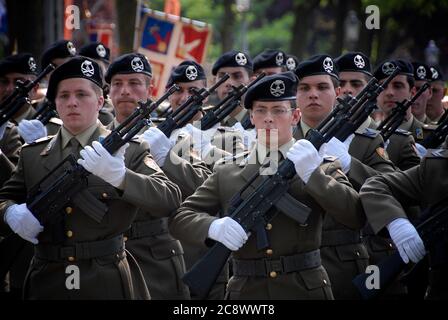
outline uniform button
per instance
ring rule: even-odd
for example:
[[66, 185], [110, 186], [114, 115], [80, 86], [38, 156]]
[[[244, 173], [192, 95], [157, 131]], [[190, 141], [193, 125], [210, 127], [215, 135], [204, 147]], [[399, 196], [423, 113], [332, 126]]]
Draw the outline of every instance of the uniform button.
[[105, 198], [109, 197], [108, 196], [108, 194], [106, 193], [102, 193], [102, 197]]
[[355, 252], [355, 253], [358, 258], [360, 256], [360, 252], [358, 251]]
[[277, 277], [277, 273], [275, 271], [271, 271], [269, 275], [270, 275], [271, 278], [276, 278]]
[[267, 229], [265, 230], [271, 230], [272, 228], [272, 224], [268, 223], [265, 228]]
[[273, 254], [273, 250], [271, 249], [267, 249], [266, 252], [267, 255], [272, 255]]
[[71, 238], [73, 236], [73, 232], [70, 230], [68, 230], [66, 234], [67, 234], [67, 237]]
[[388, 244], [390, 248], [393, 248], [393, 244], [389, 242]]
[[128, 237], [124, 236], [123, 239], [125, 242], [128, 240]]
[[71, 207], [66, 207], [65, 211], [66, 211], [67, 214], [71, 214], [73, 210], [73, 208]]
[[327, 285], [327, 282], [325, 278], [323, 281], [324, 286], [325, 285]]
[[72, 262], [76, 260], [75, 259], [73, 256], [69, 256], [68, 259], [68, 261]]
[[177, 253], [176, 252], [173, 248], [171, 251], [171, 252], [173, 255]]

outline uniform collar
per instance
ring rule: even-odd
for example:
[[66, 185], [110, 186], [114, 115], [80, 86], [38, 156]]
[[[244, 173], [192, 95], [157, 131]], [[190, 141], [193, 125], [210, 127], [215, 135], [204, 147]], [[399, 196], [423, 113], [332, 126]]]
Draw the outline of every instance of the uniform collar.
[[81, 133], [77, 135], [72, 135], [63, 125], [60, 132], [61, 136], [61, 145], [62, 149], [65, 149], [73, 137], [77, 139], [79, 143], [83, 148], [87, 145], [88, 145], [91, 137], [94, 133], [99, 127], [100, 126], [98, 122], [94, 124]]
[[303, 135], [305, 138], [308, 132], [311, 128], [311, 127], [304, 122], [302, 118], [300, 121], [300, 126], [302, 130]]

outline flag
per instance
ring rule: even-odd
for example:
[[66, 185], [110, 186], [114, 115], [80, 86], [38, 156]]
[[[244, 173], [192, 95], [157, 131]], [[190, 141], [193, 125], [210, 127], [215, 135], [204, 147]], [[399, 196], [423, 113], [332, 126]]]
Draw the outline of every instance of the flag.
[[138, 15], [139, 20], [136, 24], [134, 43], [134, 50], [147, 56], [150, 61], [152, 67], [154, 82], [153, 97], [160, 97], [165, 91], [165, 87], [171, 72], [176, 66], [184, 60], [193, 60], [200, 64], [205, 61], [207, 48], [210, 40], [212, 31], [210, 25], [202, 22], [185, 18], [146, 8], [142, 6]]

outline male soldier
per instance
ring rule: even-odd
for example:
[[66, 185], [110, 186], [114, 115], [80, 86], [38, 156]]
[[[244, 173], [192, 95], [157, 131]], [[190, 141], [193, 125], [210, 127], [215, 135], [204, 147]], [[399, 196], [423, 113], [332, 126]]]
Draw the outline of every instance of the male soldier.
[[[55, 104], [63, 125], [55, 137], [41, 140], [22, 149], [17, 169], [0, 192], [0, 221], [4, 222], [0, 227], [3, 234], [17, 233], [21, 237], [35, 245], [35, 252], [24, 286], [24, 297], [30, 299], [121, 299], [148, 298], [147, 288], [137, 266], [131, 258], [127, 259], [124, 251], [123, 234], [134, 220], [138, 207], [161, 217], [168, 216], [180, 203], [180, 191], [162, 172], [147, 152], [145, 147], [133, 141], [125, 145], [112, 155], [97, 141], [110, 133], [97, 120], [98, 112], [103, 103], [101, 71], [97, 63], [85, 57], [76, 57], [57, 68], [50, 77], [47, 99]], [[71, 202], [60, 214], [61, 218], [55, 223], [42, 226], [24, 202], [31, 188], [54, 169], [69, 153], [76, 157], [79, 153], [81, 157], [77, 162], [89, 172], [87, 190], [100, 205], [105, 207], [104, 215], [95, 214], [82, 203]], [[67, 266], [78, 267], [78, 290], [66, 286]]]
[[[212, 67], [212, 73], [215, 77], [215, 83], [227, 73], [231, 76], [225, 83], [218, 87], [216, 92], [219, 100], [223, 99], [232, 91], [232, 87], [237, 87], [241, 85], [247, 85], [250, 81], [253, 71], [253, 62], [249, 55], [238, 51], [232, 50], [221, 55]], [[245, 110], [241, 104], [234, 109], [234, 111], [223, 121], [222, 125], [230, 127], [234, 126], [239, 121], [243, 127], [247, 129], [250, 125], [249, 113]]]
[[43, 53], [41, 57], [41, 68], [44, 69], [51, 63], [57, 67], [58, 66], [66, 62], [77, 54], [76, 48], [72, 42], [67, 40], [59, 40], [47, 47]]
[[[392, 111], [396, 106], [397, 102], [401, 102], [407, 99], [411, 99], [416, 92], [413, 65], [406, 61], [397, 59], [383, 62], [377, 68], [374, 73], [374, 77], [380, 81], [386, 79], [393, 71], [397, 67], [401, 68], [399, 74], [393, 78], [384, 91], [382, 91], [377, 100], [378, 106], [384, 113], [386, 117], [390, 115]], [[405, 119], [399, 127], [400, 129], [411, 132], [416, 142], [421, 142], [431, 128], [417, 120], [412, 114], [411, 107], [406, 112]]]
[[439, 68], [435, 66], [430, 66], [431, 74], [431, 81], [432, 97], [428, 101], [427, 106], [426, 113], [432, 124], [439, 124], [445, 119], [448, 114], [448, 111], [443, 108], [442, 100], [445, 95], [446, 91], [443, 74]]
[[442, 237], [429, 245], [423, 242], [418, 232], [412, 224], [413, 218], [406, 213], [404, 207], [408, 205], [420, 206], [428, 212], [423, 216], [427, 218], [431, 216], [433, 208], [446, 198], [446, 193], [448, 177], [448, 153], [446, 149], [429, 150], [421, 164], [403, 172], [398, 172], [370, 178], [361, 189], [360, 195], [367, 218], [376, 233], [380, 233], [387, 230], [396, 246], [402, 259], [406, 264], [410, 262], [418, 263], [428, 251], [429, 271], [428, 276], [429, 284], [425, 295], [426, 299], [448, 299], [447, 257], [447, 236]]
[[[321, 235], [321, 226], [324, 213], [333, 214], [336, 219], [350, 227], [357, 228], [363, 225], [363, 218], [358, 215], [361, 211], [356, 193], [341, 170], [338, 162], [334, 162], [334, 158], [324, 158], [308, 140], [295, 141], [292, 136], [292, 127], [296, 125], [299, 114], [296, 108], [296, 97], [297, 79], [291, 71], [266, 77], [247, 91], [244, 106], [250, 110], [250, 117], [258, 132], [258, 144], [244, 160], [242, 155], [234, 158], [232, 163], [223, 161], [215, 166], [214, 172], [196, 192], [186, 200], [178, 210], [170, 227], [173, 235], [198, 246], [203, 246], [208, 238], [220, 242], [233, 252], [233, 275], [227, 287], [227, 295], [229, 299], [333, 299], [331, 288], [326, 271], [321, 265], [319, 250]], [[248, 236], [239, 223], [226, 215], [232, 196], [242, 188], [261, 167], [269, 161], [287, 159], [293, 162], [298, 175], [292, 179], [289, 194], [312, 209], [305, 224], [301, 224], [279, 212], [266, 227], [269, 247], [258, 250], [255, 236]], [[254, 191], [249, 187], [242, 195], [243, 200]], [[277, 90], [278, 85], [285, 90]]]
[[[183, 283], [181, 279], [185, 271], [185, 266], [181, 244], [170, 235], [168, 231], [166, 218], [154, 217], [152, 213], [140, 210], [127, 235], [126, 246], [139, 263], [150, 290], [153, 299], [189, 299], [189, 293], [187, 288]], [[113, 130], [128, 117], [137, 108], [139, 100], [145, 102], [150, 98], [152, 87], [151, 82], [152, 72], [151, 67], [145, 56], [137, 53], [130, 53], [117, 58], [110, 66], [105, 78], [110, 85], [110, 96], [116, 111], [116, 117], [109, 126]], [[183, 198], [192, 193], [208, 176], [211, 172], [201, 163], [190, 164], [187, 160], [181, 158], [172, 150], [174, 145], [158, 128], [150, 128], [154, 131], [143, 131], [142, 139], [148, 142], [150, 150], [156, 162], [170, 179], [179, 185]]]
[[[102, 44], [101, 42], [95, 42], [86, 45], [80, 48], [79, 55], [85, 56], [90, 58], [97, 62], [100, 66], [104, 76], [110, 64], [110, 49]], [[114, 118], [114, 109], [108, 98], [109, 88], [106, 84], [103, 90], [104, 94], [105, 102], [99, 113], [99, 119], [103, 125], [107, 126]]]
[[[192, 136], [192, 140], [193, 150], [197, 152], [200, 158], [204, 160], [206, 164], [212, 167], [214, 163], [224, 157], [240, 153], [244, 151], [244, 147], [241, 134], [238, 130], [217, 125], [205, 131], [200, 131], [200, 121], [203, 115], [202, 109], [191, 119], [189, 124], [179, 130], [179, 132], [186, 132]], [[167, 88], [176, 83], [181, 89], [168, 98], [171, 107], [174, 113], [184, 103], [188, 100], [192, 93], [191, 90], [199, 90], [207, 87], [207, 81], [205, 72], [202, 66], [193, 61], [185, 60], [173, 70], [167, 83]], [[177, 134], [175, 133], [170, 137], [174, 138]]]
[[[321, 250], [323, 264], [327, 270], [332, 283], [333, 293], [336, 299], [354, 299], [359, 297], [351, 282], [356, 275], [364, 271], [368, 264], [368, 255], [366, 247], [361, 241], [360, 230], [351, 230], [336, 221], [330, 216], [326, 216], [323, 223], [322, 245]], [[341, 90], [338, 83], [339, 79], [337, 68], [329, 55], [318, 55], [300, 63], [296, 70], [299, 80], [297, 99], [302, 116], [296, 137], [303, 137], [310, 128], [315, 128], [331, 111]], [[342, 165], [342, 169], [356, 190], [358, 190], [367, 178], [382, 172], [391, 172], [395, 170], [393, 164], [385, 158], [383, 140], [376, 132], [366, 129], [368, 122], [356, 131], [355, 137], [349, 137], [344, 143], [335, 138], [328, 143], [326, 153], [338, 158]], [[347, 82], [357, 90], [359, 78], [370, 76], [370, 63], [362, 53], [349, 53], [338, 58], [338, 63], [344, 74], [344, 94], [356, 94], [354, 90], [347, 88]]]
[[261, 53], [256, 56], [253, 60], [253, 74], [255, 77], [262, 72], [266, 73], [266, 75], [270, 75], [283, 72], [285, 69], [286, 56], [284, 52], [274, 49], [266, 49]]
[[[414, 117], [422, 123], [426, 124], [431, 123], [429, 119], [426, 115], [426, 109], [427, 103], [432, 95], [432, 91], [430, 87], [422, 93], [410, 108]], [[429, 66], [423, 63], [419, 62], [411, 62], [414, 70], [414, 77], [415, 81], [414, 85], [417, 92], [425, 83], [429, 83], [432, 79], [432, 74]]]

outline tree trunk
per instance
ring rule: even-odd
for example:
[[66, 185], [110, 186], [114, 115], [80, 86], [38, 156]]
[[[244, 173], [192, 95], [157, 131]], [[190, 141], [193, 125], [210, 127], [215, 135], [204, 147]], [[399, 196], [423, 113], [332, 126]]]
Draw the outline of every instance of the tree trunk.
[[133, 51], [134, 34], [135, 25], [137, 0], [119, 0], [114, 2], [116, 3], [117, 20], [119, 36], [119, 54], [129, 53]]
[[311, 15], [313, 11], [319, 4], [319, 0], [301, 2], [303, 1], [297, 1], [294, 3], [293, 10], [295, 17], [292, 29], [292, 38], [290, 47], [291, 49], [291, 53], [297, 56], [299, 60], [302, 60], [306, 54], [307, 49], [308, 39], [311, 21]]
[[233, 39], [235, 20], [235, 15], [232, 9], [232, 5], [234, 2], [234, 0], [223, 0], [224, 12], [224, 18], [223, 18], [221, 30], [220, 29], [222, 44], [222, 53], [232, 50], [234, 45], [234, 37]]

